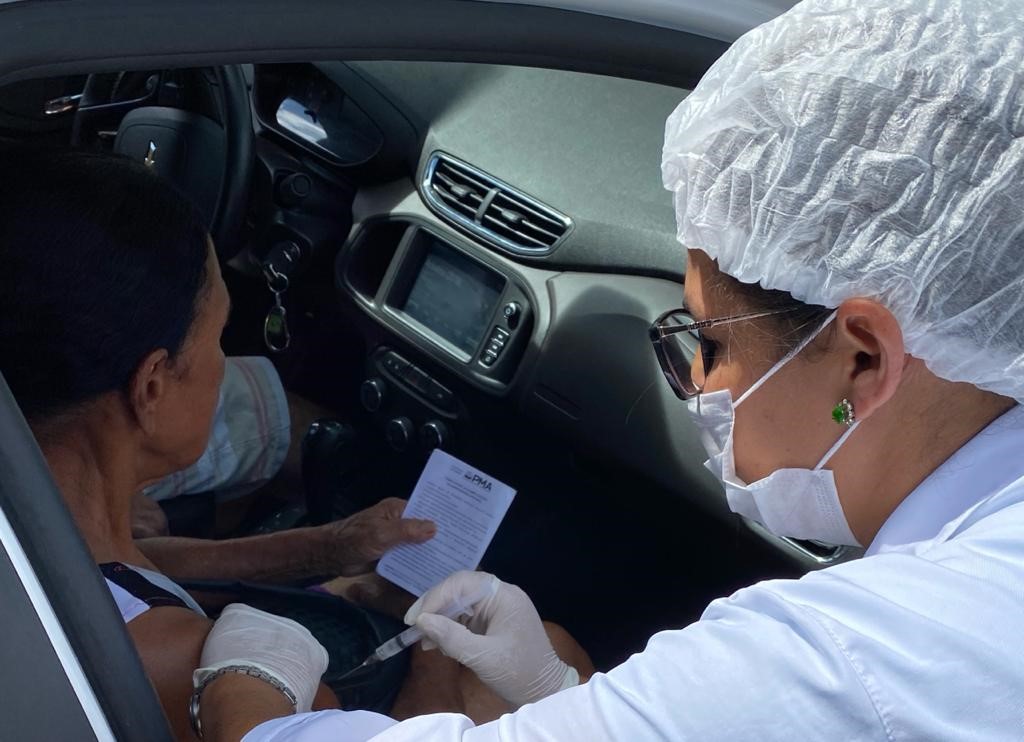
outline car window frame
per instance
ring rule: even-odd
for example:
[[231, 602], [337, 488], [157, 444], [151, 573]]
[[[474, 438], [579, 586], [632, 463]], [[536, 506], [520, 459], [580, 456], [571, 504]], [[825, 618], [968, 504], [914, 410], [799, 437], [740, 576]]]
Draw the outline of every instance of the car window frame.
[[13, 733], [11, 727], [28, 725], [16, 738], [38, 739], [31, 727], [50, 702], [64, 707], [52, 710], [68, 716], [67, 704], [74, 697], [82, 713], [77, 725], [81, 733], [63, 738], [158, 742], [172, 739], [169, 726], [111, 594], [76, 527], [51, 476], [47, 464], [4, 379], [0, 373], [0, 504], [0, 584], [22, 585], [5, 596], [5, 642], [33, 641], [51, 646], [52, 656], [40, 649], [37, 662], [0, 666], [0, 687], [27, 688], [39, 698], [29, 709], [7, 705], [0, 715], [0, 728]]

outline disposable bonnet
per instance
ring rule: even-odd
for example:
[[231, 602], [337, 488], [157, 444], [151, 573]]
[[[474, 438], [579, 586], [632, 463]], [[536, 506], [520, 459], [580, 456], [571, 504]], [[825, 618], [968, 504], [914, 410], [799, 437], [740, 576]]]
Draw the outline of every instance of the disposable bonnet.
[[939, 376], [1024, 400], [1024, 5], [1019, 0], [810, 0], [742, 37], [722, 56], [667, 121], [663, 165], [664, 183], [674, 194], [680, 242], [715, 257], [722, 271], [742, 281], [789, 292], [801, 301], [833, 307], [850, 297], [872, 297], [892, 311], [902, 327], [906, 348]]

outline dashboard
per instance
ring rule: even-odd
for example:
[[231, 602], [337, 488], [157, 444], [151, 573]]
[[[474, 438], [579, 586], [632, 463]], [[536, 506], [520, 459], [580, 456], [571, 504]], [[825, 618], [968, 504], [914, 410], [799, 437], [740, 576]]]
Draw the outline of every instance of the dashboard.
[[[417, 62], [353, 62], [310, 65], [265, 65], [254, 69], [255, 116], [272, 140], [301, 148], [304, 162], [321, 163], [359, 184], [352, 205], [352, 224], [334, 260], [334, 283], [340, 298], [362, 325], [371, 346], [360, 397], [397, 451], [424, 441], [437, 445], [477, 437], [468, 392], [503, 401], [548, 430], [643, 474], [709, 512], [730, 518], [720, 486], [703, 467], [704, 452], [683, 406], [663, 382], [645, 331], [654, 318], [681, 300], [684, 257], [676, 240], [672, 200], [659, 181], [663, 121], [687, 91], [666, 86], [572, 72], [477, 64]], [[852, 551], [776, 538], [754, 527], [754, 532], [806, 567], [822, 566], [853, 555]]]
[[[463, 255], [439, 238], [428, 236], [422, 250], [422, 260], [413, 276], [411, 286], [396, 310], [427, 332], [433, 334], [441, 344], [448, 344], [465, 357], [476, 355], [494, 314], [506, 282], [504, 278]], [[487, 356], [481, 355], [480, 364], [494, 363], [492, 356], [508, 337], [508, 331], [495, 324], [490, 341], [493, 347]], [[515, 304], [506, 304], [510, 317], [517, 314]]]
[[539, 305], [524, 276], [510, 265], [503, 265], [426, 219], [426, 215], [396, 217], [376, 215], [363, 224], [340, 254], [336, 264], [336, 282], [346, 295], [354, 298], [365, 312], [398, 335], [455, 371], [463, 379], [492, 392], [506, 391], [519, 366], [524, 349], [534, 330], [534, 307]]
[[258, 84], [254, 89], [254, 107], [261, 120], [269, 124], [269, 130], [278, 132], [334, 165], [346, 167], [367, 162], [379, 153], [384, 145], [383, 133], [357, 103], [314, 65], [264, 65], [259, 68]]
[[[574, 225], [571, 235], [541, 262], [559, 268], [657, 276], [681, 282], [685, 263], [676, 239], [671, 196], [661, 185], [660, 165], [664, 121], [687, 91], [669, 86], [582, 73], [497, 65], [432, 62], [363, 61], [316, 64], [318, 85], [331, 84], [348, 103], [343, 110], [355, 117], [348, 125], [334, 124], [335, 130], [359, 128], [364, 114], [384, 139], [379, 150], [369, 163], [356, 160], [344, 163], [339, 169], [371, 183], [395, 182], [412, 170], [420, 181], [433, 152], [443, 152], [482, 171], [570, 218]], [[259, 65], [255, 82], [256, 112], [262, 124], [279, 136], [308, 147], [308, 143], [276, 127], [274, 117], [297, 65]]]

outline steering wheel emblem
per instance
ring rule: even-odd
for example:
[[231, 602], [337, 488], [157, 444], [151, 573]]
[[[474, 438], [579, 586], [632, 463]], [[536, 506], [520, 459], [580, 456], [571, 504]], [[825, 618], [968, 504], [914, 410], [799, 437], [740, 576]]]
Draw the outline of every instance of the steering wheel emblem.
[[147, 167], [153, 167], [156, 161], [155, 157], [157, 150], [156, 144], [151, 140], [148, 146], [148, 150], [143, 162]]

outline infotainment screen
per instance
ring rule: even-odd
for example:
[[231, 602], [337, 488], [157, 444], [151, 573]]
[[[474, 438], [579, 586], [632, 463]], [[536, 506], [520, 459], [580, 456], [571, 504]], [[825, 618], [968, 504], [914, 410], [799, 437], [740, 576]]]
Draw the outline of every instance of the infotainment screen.
[[432, 238], [426, 248], [425, 258], [402, 310], [407, 315], [471, 356], [476, 350], [489, 327], [489, 323], [504, 286], [504, 278], [462, 255], [452, 248]]

